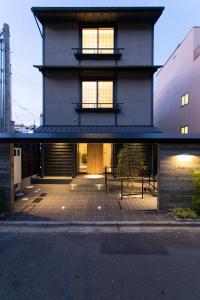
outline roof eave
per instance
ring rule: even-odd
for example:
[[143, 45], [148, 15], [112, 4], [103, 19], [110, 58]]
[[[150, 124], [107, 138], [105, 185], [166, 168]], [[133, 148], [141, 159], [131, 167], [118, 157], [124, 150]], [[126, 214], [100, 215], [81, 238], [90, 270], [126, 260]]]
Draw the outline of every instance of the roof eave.
[[[148, 19], [148, 21], [152, 23], [155, 24], [160, 17], [164, 9], [164, 7], [32, 7], [31, 9], [34, 15], [40, 22], [40, 23], [44, 25], [46, 21], [46, 18], [49, 17], [49, 14], [55, 14], [60, 13], [60, 19], [62, 19], [61, 16], [62, 13], [68, 13], [66, 14], [75, 13], [99, 13], [120, 13], [127, 14], [127, 16], [131, 13], [138, 13], [138, 17], [139, 16], [143, 13], [147, 13]], [[149, 20], [150, 14], [151, 16], [151, 21]], [[59, 18], [57, 15], [57, 20], [59, 20]], [[133, 17], [133, 21], [134, 23], [134, 19]]]
[[176, 134], [150, 133], [120, 133], [116, 132], [110, 133], [98, 133], [94, 132], [90, 133], [76, 132], [66, 133], [35, 133], [31, 134], [21, 133], [0, 133], [0, 143], [46, 143], [65, 142], [78, 143], [82, 142], [109, 143], [122, 143], [127, 142], [132, 143], [136, 142], [147, 143], [170, 144], [200, 144], [200, 134], [190, 134], [186, 135]]
[[106, 70], [111, 70], [116, 71], [114, 70], [122, 71], [124, 70], [125, 71], [129, 70], [134, 71], [150, 71], [154, 73], [160, 68], [162, 67], [161, 65], [143, 66], [100, 66], [89, 66], [91, 67], [85, 66], [72, 66], [54, 65], [34, 65], [34, 67], [38, 69], [41, 73], [44, 73], [46, 71], [72, 71], [91, 70], [103, 70], [108, 69]]

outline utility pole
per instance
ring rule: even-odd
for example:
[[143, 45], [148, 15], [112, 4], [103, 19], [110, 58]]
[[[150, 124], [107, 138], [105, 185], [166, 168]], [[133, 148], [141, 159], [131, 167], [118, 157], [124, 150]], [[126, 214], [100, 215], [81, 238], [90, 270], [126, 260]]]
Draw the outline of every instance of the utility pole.
[[7, 24], [3, 24], [3, 28], [0, 32], [0, 131], [5, 132], [10, 132], [11, 130], [12, 109], [11, 100], [11, 74], [10, 53], [10, 38], [9, 25]]

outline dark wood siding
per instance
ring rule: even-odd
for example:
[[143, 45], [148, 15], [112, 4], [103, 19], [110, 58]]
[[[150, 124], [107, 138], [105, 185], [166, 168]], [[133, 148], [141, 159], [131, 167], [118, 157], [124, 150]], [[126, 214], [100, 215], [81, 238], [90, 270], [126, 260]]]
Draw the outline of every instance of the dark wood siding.
[[45, 144], [44, 147], [44, 175], [47, 176], [73, 176], [74, 174], [75, 163], [74, 146], [73, 144], [61, 143], [53, 143], [51, 144]]
[[14, 146], [23, 149], [21, 150], [22, 156], [22, 179], [31, 176], [35, 174], [39, 174], [40, 170], [40, 145], [38, 144], [34, 144], [25, 143], [21, 144], [15, 144]]

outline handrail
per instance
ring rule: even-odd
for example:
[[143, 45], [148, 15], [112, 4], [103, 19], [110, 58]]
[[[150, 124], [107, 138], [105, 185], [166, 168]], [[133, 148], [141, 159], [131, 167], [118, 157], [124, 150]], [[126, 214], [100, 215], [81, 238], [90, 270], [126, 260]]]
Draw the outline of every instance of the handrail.
[[75, 106], [79, 109], [89, 109], [87, 108], [92, 109], [119, 109], [121, 104], [122, 104], [124, 103], [108, 102], [97, 102], [93, 103], [89, 102], [79, 102], [77, 103], [71, 103], [75, 105], [77, 105]]
[[[125, 49], [123, 48], [72, 48], [72, 50], [76, 50], [77, 54], [121, 54], [121, 51]], [[106, 51], [110, 51], [111, 52], [106, 52]]]

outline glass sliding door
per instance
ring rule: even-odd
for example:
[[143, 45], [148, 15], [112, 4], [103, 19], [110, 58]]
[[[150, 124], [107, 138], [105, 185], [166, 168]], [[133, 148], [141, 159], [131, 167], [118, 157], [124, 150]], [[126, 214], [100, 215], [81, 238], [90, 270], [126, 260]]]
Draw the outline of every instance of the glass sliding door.
[[87, 54], [113, 54], [114, 52], [114, 28], [82, 28], [82, 53]]
[[87, 144], [85, 143], [80, 143], [82, 144], [78, 144], [78, 163], [79, 167], [78, 169], [79, 173], [87, 173]]
[[98, 108], [112, 108], [113, 106], [113, 81], [99, 81], [98, 84]]
[[100, 108], [112, 108], [113, 106], [113, 81], [82, 81], [82, 108], [95, 108], [93, 109]]
[[103, 49], [101, 51], [101, 54], [113, 54], [114, 52], [114, 29], [112, 28], [99, 28], [98, 43], [98, 44], [99, 49]]
[[97, 108], [97, 82], [95, 81], [83, 81], [82, 84], [82, 108]]

